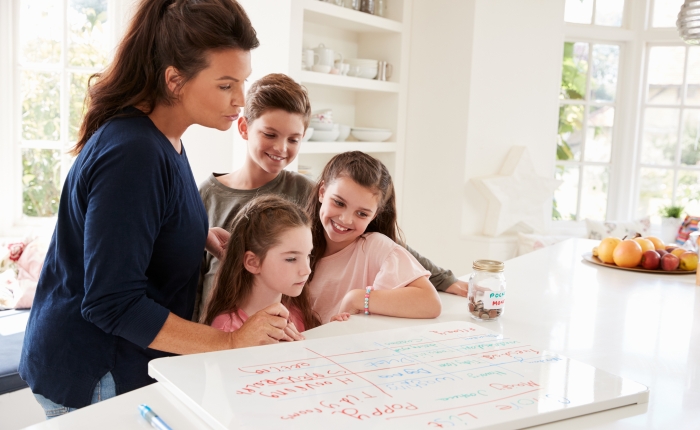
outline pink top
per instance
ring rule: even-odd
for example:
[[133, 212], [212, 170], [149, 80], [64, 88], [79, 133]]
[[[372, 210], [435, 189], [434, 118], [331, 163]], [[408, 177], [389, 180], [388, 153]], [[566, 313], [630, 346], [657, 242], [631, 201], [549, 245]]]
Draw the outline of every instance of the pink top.
[[[248, 315], [242, 310], [240, 309], [236, 312], [225, 314], [221, 314], [214, 319], [211, 325], [213, 327], [226, 332], [231, 332], [239, 329], [248, 318]], [[301, 312], [295, 307], [289, 308], [290, 314], [290, 321], [293, 322], [296, 328], [299, 332], [303, 332], [305, 329]]]
[[[378, 290], [401, 288], [423, 276], [430, 277], [430, 272], [424, 269], [416, 259], [404, 248], [380, 233], [367, 233], [339, 252], [323, 258], [317, 263], [312, 281], [308, 285], [312, 309], [320, 315], [322, 323], [326, 323], [339, 312], [342, 300], [348, 291], [355, 289], [365, 289], [368, 285]], [[370, 314], [372, 309], [370, 298]]]

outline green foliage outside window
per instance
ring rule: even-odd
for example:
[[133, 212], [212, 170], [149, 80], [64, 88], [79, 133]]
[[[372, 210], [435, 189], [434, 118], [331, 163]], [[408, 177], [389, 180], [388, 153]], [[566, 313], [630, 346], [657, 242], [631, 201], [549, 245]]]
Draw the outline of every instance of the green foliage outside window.
[[22, 156], [23, 173], [22, 177], [23, 191], [23, 213], [28, 216], [39, 217], [53, 216], [57, 214], [60, 194], [60, 176], [61, 160], [60, 151], [43, 149], [23, 149]]
[[[65, 71], [68, 75], [68, 112], [62, 112], [60, 107], [62, 72], [34, 71], [29, 64], [21, 73], [22, 117], [21, 138], [26, 141], [62, 142], [65, 150], [49, 149], [22, 149], [23, 214], [32, 217], [51, 217], [57, 214], [61, 188], [61, 172], [62, 158], [67, 156], [67, 149], [76, 141], [84, 110], [84, 100], [90, 72], [77, 72]], [[107, 65], [108, 52], [106, 27], [107, 17], [107, 0], [70, 0], [67, 18], [68, 33], [66, 42], [35, 37], [28, 40], [22, 47], [24, 61], [29, 62], [60, 63], [62, 49], [67, 49], [69, 67], [82, 67], [99, 69]], [[61, 135], [61, 115], [68, 115], [68, 136]]]
[[[586, 74], [588, 65], [586, 61], [576, 57], [573, 42], [565, 42], [564, 47], [560, 98], [571, 100], [585, 100], [586, 86]], [[583, 112], [585, 105], [568, 104], [560, 106], [559, 113], [558, 133], [556, 153], [557, 161], [574, 160], [574, 154], [567, 140], [572, 136], [574, 132], [583, 128]], [[556, 199], [553, 200], [552, 220], [560, 220], [564, 218], [558, 209]], [[563, 175], [564, 167], [557, 164], [557, 176]], [[565, 218], [575, 219], [575, 214], [568, 214]]]

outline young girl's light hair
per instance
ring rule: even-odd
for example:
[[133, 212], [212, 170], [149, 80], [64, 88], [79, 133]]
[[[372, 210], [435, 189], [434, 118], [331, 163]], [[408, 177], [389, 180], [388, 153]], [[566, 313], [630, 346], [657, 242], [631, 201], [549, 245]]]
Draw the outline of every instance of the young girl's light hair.
[[[247, 251], [251, 251], [263, 262], [269, 249], [279, 244], [279, 238], [288, 229], [296, 227], [310, 227], [309, 221], [302, 208], [278, 196], [268, 195], [255, 198], [245, 205], [234, 219], [229, 230], [231, 234], [227, 247], [226, 255], [217, 272], [215, 283], [204, 314], [199, 321], [210, 326], [218, 315], [237, 312], [252, 292], [254, 284], [254, 275], [244, 268], [244, 256]], [[301, 313], [306, 331], [320, 325], [320, 318], [311, 310], [306, 287], [298, 297], [282, 296], [282, 304], [289, 308], [296, 307]]]
[[347, 177], [362, 186], [379, 195], [377, 212], [375, 217], [366, 228], [365, 232], [378, 232], [390, 238], [397, 243], [403, 245], [402, 233], [398, 225], [395, 192], [392, 179], [388, 170], [382, 162], [360, 151], [352, 151], [339, 154], [332, 158], [325, 167], [317, 183], [310, 194], [306, 209], [306, 213], [311, 222], [311, 227], [313, 238], [313, 247], [311, 262], [311, 268], [312, 272], [307, 282], [312, 281], [314, 265], [324, 256], [326, 248], [326, 240], [322, 223], [320, 219], [321, 202], [319, 200], [319, 194], [322, 184], [327, 188], [332, 182], [341, 177]]

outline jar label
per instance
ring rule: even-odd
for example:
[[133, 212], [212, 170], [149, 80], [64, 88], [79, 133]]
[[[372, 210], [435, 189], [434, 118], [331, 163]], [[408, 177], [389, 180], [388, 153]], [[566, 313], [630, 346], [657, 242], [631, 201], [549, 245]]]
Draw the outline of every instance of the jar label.
[[485, 292], [483, 299], [484, 309], [502, 309], [504, 305], [506, 291], [502, 291], [500, 292]]

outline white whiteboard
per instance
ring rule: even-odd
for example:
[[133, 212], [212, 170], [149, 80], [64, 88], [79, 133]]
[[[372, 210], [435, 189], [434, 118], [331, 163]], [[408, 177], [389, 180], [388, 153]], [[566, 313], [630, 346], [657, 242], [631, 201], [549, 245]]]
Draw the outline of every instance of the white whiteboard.
[[203, 354], [158, 359], [149, 362], [149, 373], [216, 429], [259, 429], [374, 428], [429, 429], [440, 428], [517, 429], [632, 404], [648, 402], [649, 389], [645, 386], [501, 335], [471, 323], [456, 321], [391, 330]]

